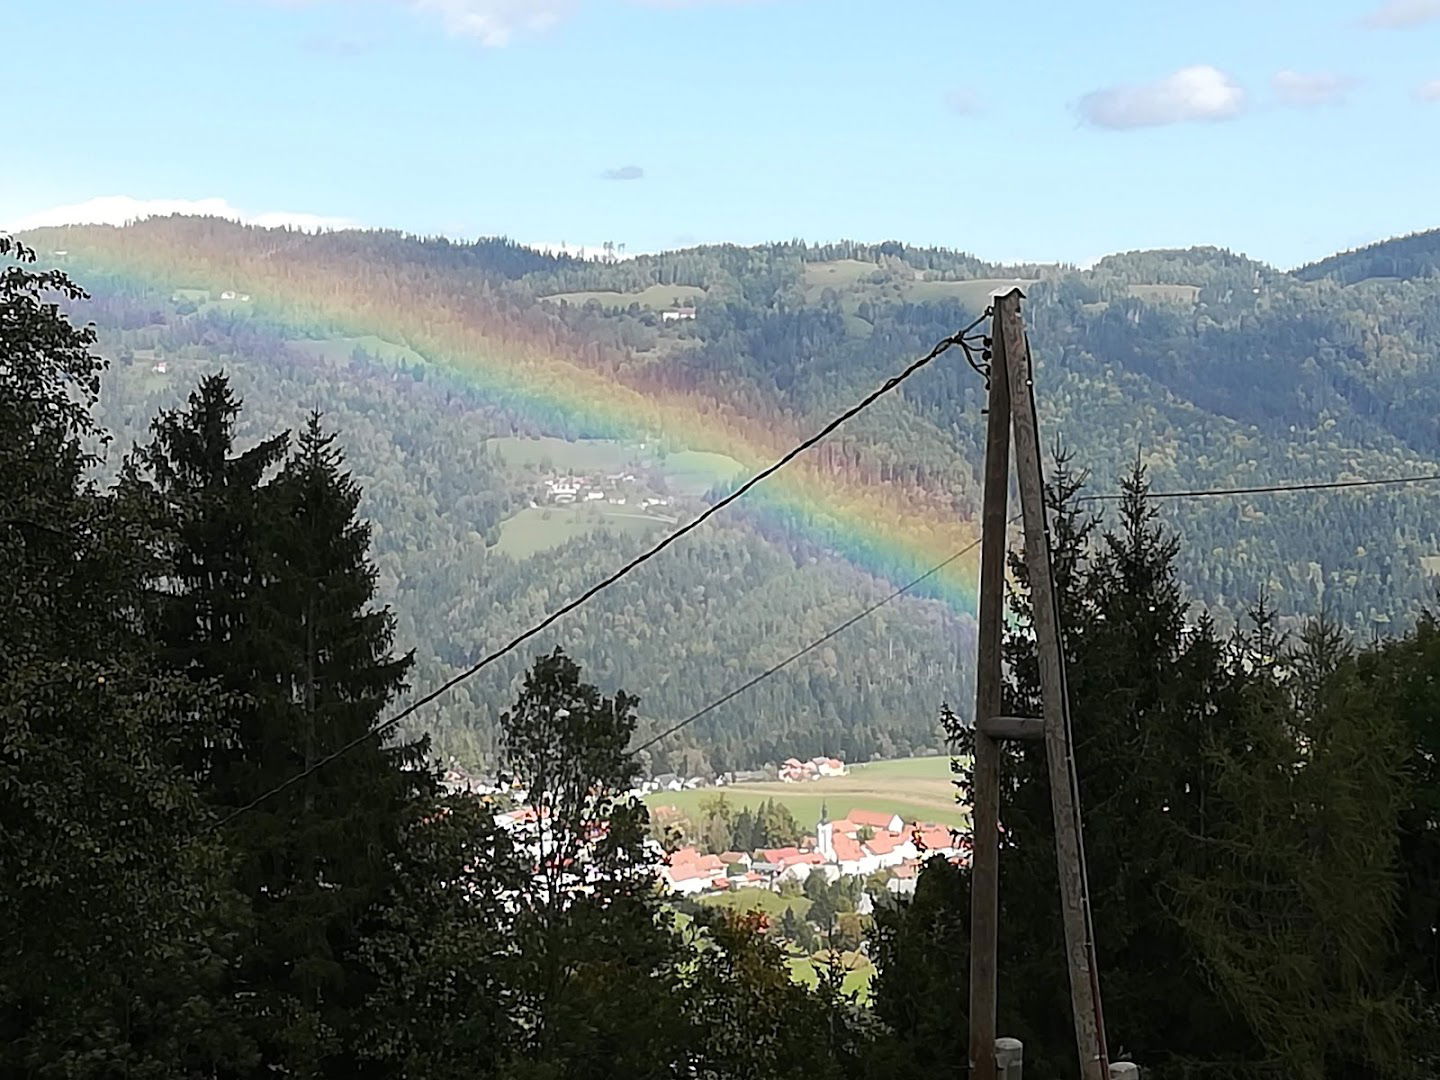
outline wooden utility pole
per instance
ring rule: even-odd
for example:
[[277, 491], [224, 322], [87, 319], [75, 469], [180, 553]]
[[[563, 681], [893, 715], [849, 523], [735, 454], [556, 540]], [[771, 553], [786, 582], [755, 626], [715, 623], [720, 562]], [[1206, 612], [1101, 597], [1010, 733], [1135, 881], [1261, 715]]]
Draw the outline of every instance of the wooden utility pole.
[[[997, 739], [976, 725], [974, 735], [973, 788], [971, 795], [972, 839], [970, 1017], [969, 1057], [972, 1080], [997, 1080], [995, 1055], [998, 933], [999, 781], [1000, 746]], [[992, 334], [982, 518], [982, 540], [975, 717], [997, 717], [1001, 711], [1003, 612], [1010, 449], [1010, 388], [1004, 343]]]
[[[1020, 309], [1021, 291], [1016, 289], [993, 299], [991, 388], [986, 462], [979, 617], [972, 846], [971, 1064], [974, 1080], [994, 1080], [995, 1003], [998, 908], [998, 739], [1043, 737], [1049, 774], [1072, 1008], [1082, 1080], [1106, 1080], [1108, 1069], [1099, 1006], [1083, 868], [1077, 791], [1073, 781], [1067, 700], [1040, 461], [1040, 446], [1032, 387], [1031, 360]], [[1000, 649], [1009, 447], [1003, 427], [1012, 424], [1041, 687], [1043, 722], [1000, 715]]]

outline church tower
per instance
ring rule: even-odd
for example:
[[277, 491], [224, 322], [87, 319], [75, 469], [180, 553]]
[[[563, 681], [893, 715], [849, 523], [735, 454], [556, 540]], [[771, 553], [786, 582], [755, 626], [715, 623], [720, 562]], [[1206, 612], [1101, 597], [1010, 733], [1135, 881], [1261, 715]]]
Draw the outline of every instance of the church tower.
[[828, 817], [827, 805], [823, 800], [820, 817], [817, 827], [817, 849], [820, 855], [828, 862], [835, 862], [835, 852], [833, 842], [833, 826]]

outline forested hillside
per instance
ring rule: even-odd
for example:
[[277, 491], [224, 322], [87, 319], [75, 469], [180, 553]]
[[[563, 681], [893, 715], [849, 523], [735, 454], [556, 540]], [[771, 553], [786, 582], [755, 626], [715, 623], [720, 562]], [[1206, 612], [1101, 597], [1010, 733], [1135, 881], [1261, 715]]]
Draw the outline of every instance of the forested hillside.
[[[368, 280], [394, 280], [443, 311], [461, 296], [562, 350], [592, 350], [608, 368], [733, 403], [747, 414], [812, 430], [979, 313], [993, 287], [1016, 282], [1026, 290], [1043, 425], [1093, 471], [1092, 492], [1110, 492], [1139, 456], [1157, 491], [1440, 472], [1440, 280], [1416, 237], [1381, 269], [1357, 252], [1289, 275], [1217, 249], [1113, 255], [1086, 272], [1058, 266], [997, 267], [965, 254], [893, 244], [703, 248], [608, 264], [542, 255], [503, 241], [461, 243], [357, 232], [304, 237], [191, 219], [153, 219], [121, 234], [219, 252], [264, 243]], [[416, 650], [412, 687], [436, 685], [608, 572], [675, 519], [698, 512], [707, 483], [682, 482], [672, 463], [688, 448], [669, 431], [647, 489], [674, 501], [667, 513], [587, 513], [536, 498], [546, 477], [584, 470], [615, 448], [566, 416], [517, 413], [382, 324], [284, 327], [252, 313], [244, 280], [226, 292], [128, 278], [90, 252], [116, 242], [111, 230], [63, 229], [31, 235], [44, 260], [62, 263], [94, 296], [75, 311], [96, 323], [108, 359], [97, 420], [118, 435], [105, 467], [113, 471], [159, 409], [176, 405], [207, 372], [226, 369], [244, 403], [241, 444], [301, 425], [308, 408], [323, 409], [363, 490], [382, 597], [395, 608], [399, 644]], [[820, 543], [744, 513], [725, 517], [613, 588], [508, 664], [498, 664], [417, 719], [443, 752], [480, 764], [493, 755], [496, 716], [534, 652], [561, 643], [604, 689], [625, 685], [640, 692], [640, 736], [682, 719], [892, 590], [896, 582]], [[1267, 591], [1282, 618], [1325, 608], [1352, 631], [1412, 622], [1434, 589], [1440, 557], [1434, 485], [1163, 503], [1167, 520], [1184, 539], [1180, 570], [1194, 598], [1225, 618]], [[939, 746], [934, 721], [940, 702], [969, 703], [969, 613], [939, 599], [904, 597], [658, 748], [654, 767], [743, 768], [804, 751], [860, 759]], [[825, 450], [824, 467], [874, 491], [892, 488], [960, 520], [974, 520], [984, 383], [954, 352], [846, 427]], [[538, 460], [515, 450], [537, 435], [582, 440], [571, 463]]]

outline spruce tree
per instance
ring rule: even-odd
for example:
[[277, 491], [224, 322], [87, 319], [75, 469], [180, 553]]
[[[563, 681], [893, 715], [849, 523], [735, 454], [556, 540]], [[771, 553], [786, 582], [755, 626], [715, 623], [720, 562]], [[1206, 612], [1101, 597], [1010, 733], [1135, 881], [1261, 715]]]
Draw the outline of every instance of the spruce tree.
[[393, 655], [393, 615], [374, 606], [376, 571], [368, 559], [370, 527], [356, 517], [362, 492], [343, 466], [343, 456], [312, 413], [289, 460], [263, 494], [265, 542], [260, 553], [261, 580], [254, 627], [256, 742], [244, 744], [244, 766], [236, 771], [241, 789], [252, 799], [299, 774], [304, 777], [236, 821], [236, 835], [248, 854], [241, 889], [256, 898], [267, 951], [300, 1000], [320, 1011], [330, 1030], [342, 1029], [346, 1003], [353, 1004], [364, 987], [348, 986], [363, 915], [393, 883], [394, 860], [408, 824], [431, 804], [435, 780], [425, 763], [428, 739], [395, 743], [388, 734], [372, 735], [403, 688], [413, 655]]
[[[152, 609], [162, 659], [178, 672], [233, 691], [234, 703], [223, 739], [191, 742], [194, 766], [214, 803], [231, 811], [252, 805], [227, 825], [227, 839], [237, 854], [237, 885], [251, 906], [254, 929], [235, 988], [257, 998], [258, 1036], [268, 1060], [312, 1070], [343, 1050], [349, 1010], [366, 992], [355, 958], [367, 912], [393, 882], [394, 859], [407, 825], [433, 789], [433, 778], [423, 767], [424, 741], [392, 746], [382, 737], [365, 738], [401, 690], [411, 658], [392, 656], [393, 621], [389, 611], [373, 609], [375, 571], [368, 561], [369, 527], [355, 518], [361, 493], [315, 415], [282, 466], [289, 435], [275, 436], [237, 454], [233, 427], [241, 407], [222, 375], [203, 381], [186, 410], [164, 414], [154, 423], [155, 441], [136, 456], [128, 477], [167, 525], [165, 564]], [[321, 768], [315, 766], [358, 739], [362, 740]]]
[[223, 855], [204, 831], [212, 818], [171, 755], [180, 715], [195, 729], [211, 731], [221, 706], [212, 693], [152, 671], [131, 622], [141, 593], [145, 524], [85, 478], [103, 434], [91, 417], [103, 364], [92, 351], [93, 331], [75, 327], [51, 300], [56, 293], [77, 301], [84, 293], [59, 272], [32, 272], [33, 252], [0, 236], [0, 257], [16, 261], [0, 271], [0, 605], [0, 872], [0, 1075], [44, 1078], [206, 1075], [250, 1060], [234, 1020], [235, 1002], [217, 992], [238, 915], [225, 879]]
[[1194, 839], [1201, 858], [1188, 860], [1174, 879], [1175, 911], [1211, 979], [1272, 1054], [1283, 1055], [1289, 1075], [1301, 1080], [1327, 1077], [1401, 1075], [1410, 1018], [1404, 1004], [1390, 937], [1397, 908], [1397, 819], [1404, 793], [1402, 730], [1394, 715], [1361, 690], [1352, 652], [1335, 625], [1322, 617], [1307, 626], [1295, 647], [1284, 647], [1272, 630], [1269, 610], [1258, 608], [1253, 629], [1236, 639], [1236, 660], [1247, 671], [1233, 725], [1216, 725], [1203, 750], [1215, 781], [1208, 793], [1209, 829]]
[[[1174, 567], [1179, 543], [1160, 523], [1139, 462], [1123, 483], [1116, 524], [1097, 537], [1098, 522], [1082, 514], [1076, 500], [1084, 482], [1060, 455], [1051, 488], [1053, 551], [1073, 724], [1072, 734], [1102, 992], [1112, 1050], [1123, 1049], [1161, 1075], [1175, 1074], [1194, 1062], [1212, 1066], [1262, 1054], [1253, 1036], [1209, 987], [1194, 961], [1194, 950], [1168, 906], [1173, 874], [1195, 851], [1194, 836], [1203, 833], [1208, 786], [1201, 748], [1227, 688], [1221, 650], [1206, 619], [1187, 629], [1187, 605]], [[1074, 1052], [1048, 774], [1043, 744], [1007, 746], [1001, 804], [1001, 964], [1009, 987], [1002, 998], [1001, 1025], [1026, 1042], [1027, 1060], [1056, 1071], [1071, 1067]], [[1006, 688], [1006, 712], [1035, 716], [1042, 714], [1027, 590], [1020, 590], [1014, 605], [1016, 623], [1005, 645], [1012, 678]], [[1021, 559], [1011, 565], [1022, 586], [1028, 580]]]
[[234, 427], [242, 406], [222, 373], [204, 378], [183, 409], [164, 411], [152, 422], [152, 443], [138, 449], [126, 464], [122, 490], [136, 505], [146, 505], [161, 531], [154, 595], [149, 606], [149, 633], [163, 667], [199, 682], [218, 686], [237, 697], [219, 739], [193, 737], [186, 741], [186, 766], [203, 781], [207, 794], [220, 808], [236, 808], [257, 793], [247, 779], [246, 749], [263, 741], [253, 701], [247, 700], [265, 663], [255, 652], [259, 645], [256, 609], [264, 583], [262, 551], [273, 532], [263, 485], [283, 457], [290, 439], [286, 432], [236, 454]]

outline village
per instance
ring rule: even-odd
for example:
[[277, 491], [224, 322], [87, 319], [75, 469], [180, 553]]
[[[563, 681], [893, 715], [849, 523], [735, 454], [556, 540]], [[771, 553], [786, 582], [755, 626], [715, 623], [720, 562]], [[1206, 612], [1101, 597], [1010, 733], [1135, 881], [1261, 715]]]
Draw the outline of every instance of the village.
[[607, 474], [594, 474], [556, 473], [546, 476], [541, 482], [531, 502], [532, 507], [601, 503], [617, 506], [627, 506], [654, 513], [656, 509], [673, 505], [673, 497], [650, 491], [634, 473], [621, 471]]
[[970, 845], [968, 837], [934, 822], [906, 821], [900, 814], [853, 809], [842, 819], [831, 821], [823, 810], [814, 836], [805, 836], [797, 846], [704, 854], [692, 844], [671, 853], [658, 870], [660, 876], [671, 891], [688, 896], [753, 888], [779, 891], [786, 881], [804, 884], [812, 874], [821, 874], [829, 884], [841, 878], [870, 878], [883, 872], [885, 890], [894, 895], [912, 895], [920, 865], [937, 855], [959, 865], [968, 865]]
[[[920, 866], [937, 856], [964, 867], [970, 862], [969, 834], [930, 820], [908, 820], [899, 812], [854, 808], [832, 821], [824, 804], [813, 830], [791, 844], [712, 850], [683, 812], [671, 805], [652, 805], [652, 815], [658, 834], [686, 835], [688, 841], [677, 847], [652, 839], [653, 870], [658, 883], [677, 896], [696, 898], [733, 894], [749, 889], [777, 892], [803, 885], [817, 873], [830, 885], [842, 878], [864, 879], [896, 896], [912, 895]], [[712, 779], [668, 773], [646, 779], [624, 795], [628, 798], [709, 788], [720, 794], [737, 783], [774, 782], [800, 785], [849, 774], [847, 765], [839, 759], [821, 755], [803, 760], [792, 757], [769, 769], [725, 774]], [[503, 784], [491, 777], [471, 775], [453, 762], [443, 775], [444, 786], [451, 794], [464, 792], [499, 801], [495, 821], [542, 859], [545, 833], [542, 816], [527, 804], [528, 793], [514, 784]], [[583, 889], [587, 883], [577, 877], [572, 886]]]

